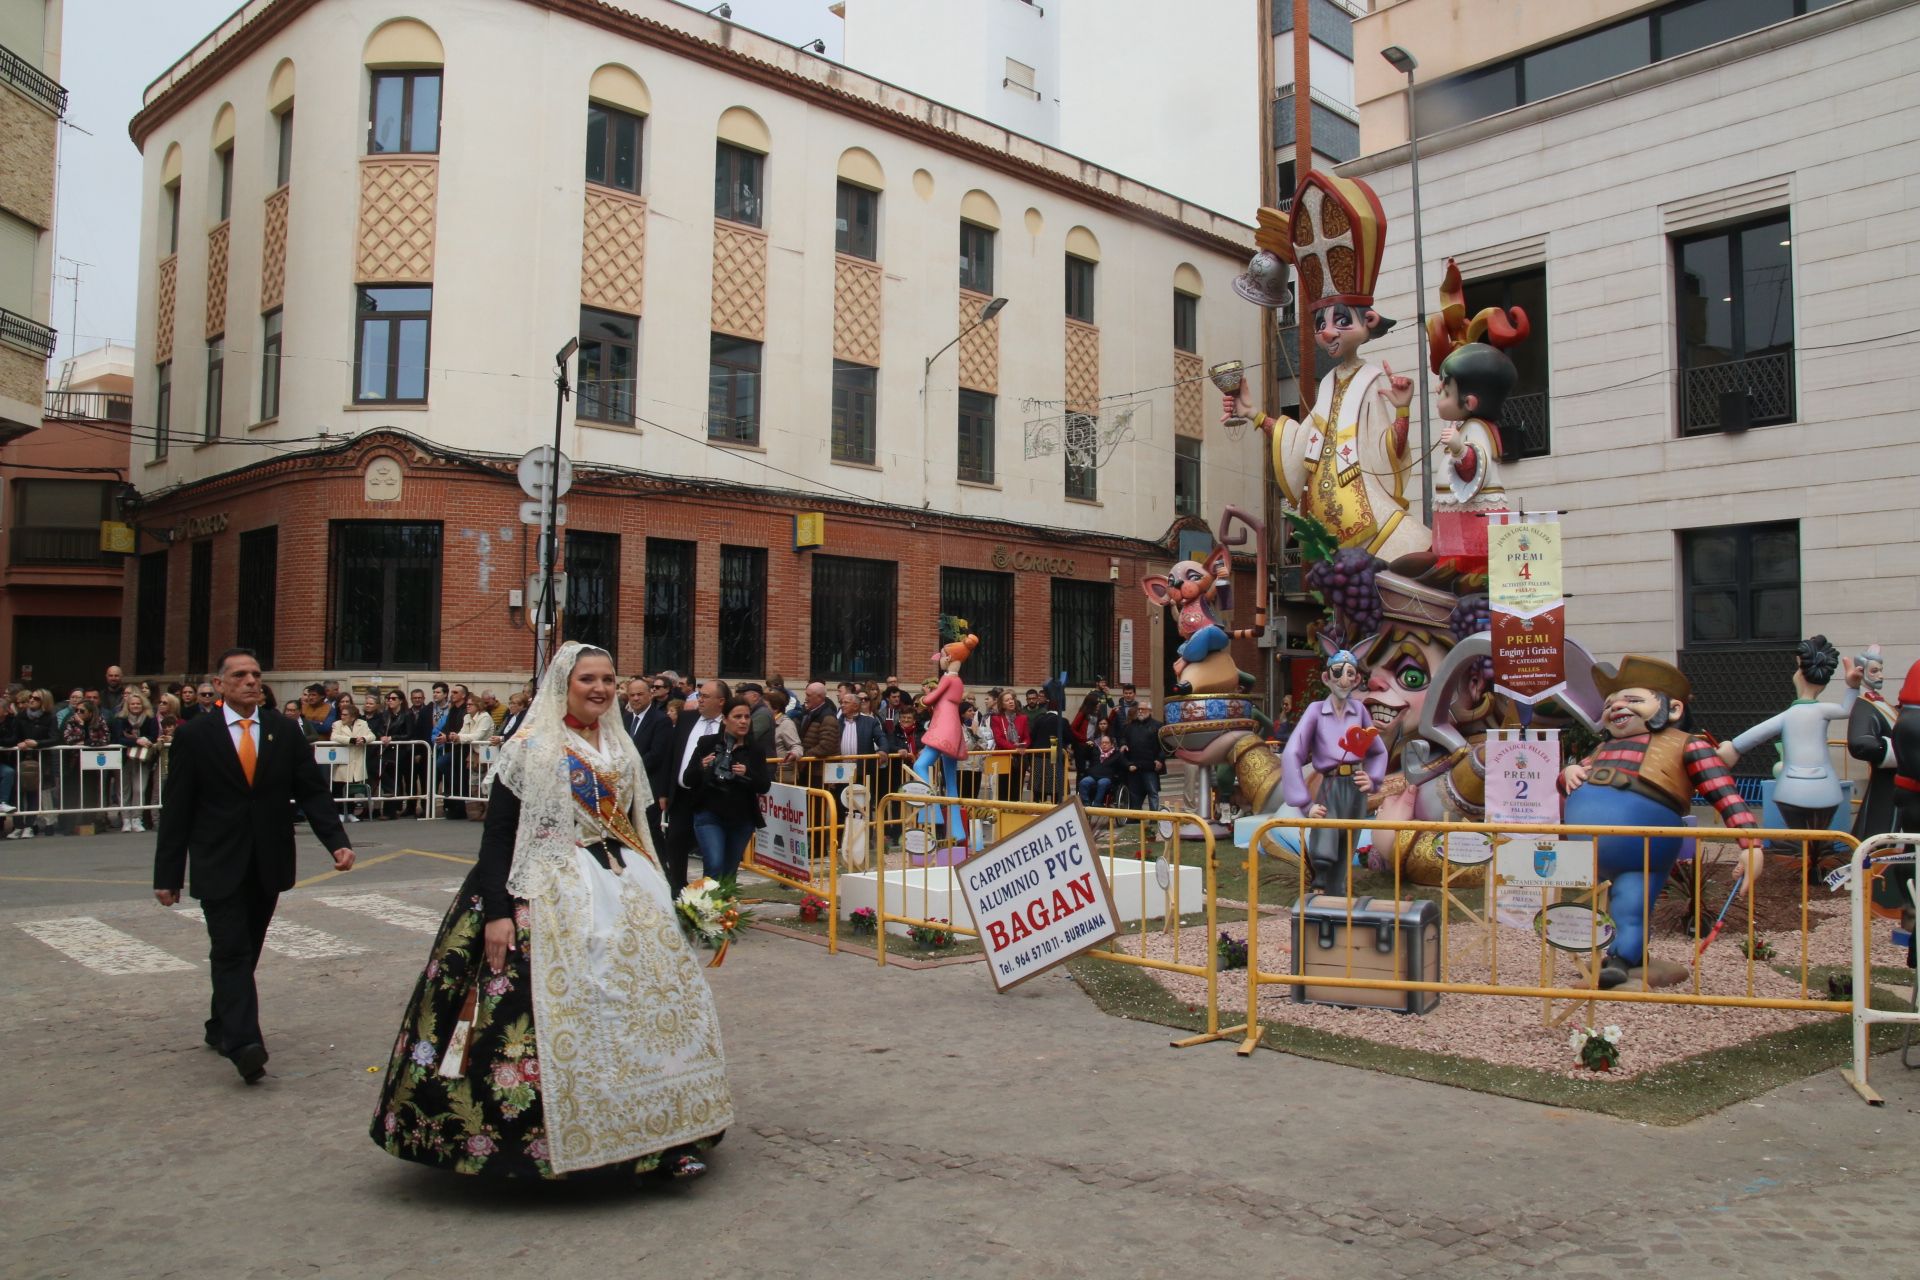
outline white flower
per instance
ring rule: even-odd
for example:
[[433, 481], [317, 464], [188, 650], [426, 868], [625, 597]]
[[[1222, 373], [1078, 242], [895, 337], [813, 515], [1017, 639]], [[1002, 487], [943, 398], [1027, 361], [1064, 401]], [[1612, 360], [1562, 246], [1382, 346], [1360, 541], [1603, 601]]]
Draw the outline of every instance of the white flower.
[[1617, 1045], [1620, 1041], [1622, 1032], [1620, 1026], [1609, 1024], [1602, 1030], [1601, 1036], [1608, 1044]]
[[1583, 1048], [1588, 1036], [1588, 1032], [1579, 1028], [1575, 1028], [1570, 1032], [1569, 1044], [1571, 1048], [1577, 1051]]

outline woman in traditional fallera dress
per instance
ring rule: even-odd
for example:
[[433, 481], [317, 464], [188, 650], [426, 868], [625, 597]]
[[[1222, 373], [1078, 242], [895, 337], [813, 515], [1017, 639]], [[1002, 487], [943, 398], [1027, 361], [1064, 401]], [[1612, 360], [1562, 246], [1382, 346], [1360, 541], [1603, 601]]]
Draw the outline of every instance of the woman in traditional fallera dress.
[[653, 796], [629, 736], [598, 725], [617, 699], [613, 662], [604, 650], [568, 642], [555, 655], [524, 727], [500, 749], [478, 861], [449, 909], [404, 1017], [371, 1131], [374, 1141], [396, 1156], [469, 1174], [536, 1178], [657, 1173], [684, 1178], [705, 1172], [702, 1155], [734, 1120], [719, 1028], [708, 983], [680, 926], [642, 815]]

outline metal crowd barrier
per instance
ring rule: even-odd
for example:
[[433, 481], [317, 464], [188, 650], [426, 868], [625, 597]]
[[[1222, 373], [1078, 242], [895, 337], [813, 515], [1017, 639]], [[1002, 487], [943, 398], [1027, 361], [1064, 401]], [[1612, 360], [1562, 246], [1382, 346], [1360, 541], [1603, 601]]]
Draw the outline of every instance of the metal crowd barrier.
[[1870, 1085], [1868, 1076], [1871, 1053], [1871, 1031], [1874, 1024], [1905, 1024], [1909, 1039], [1920, 1022], [1920, 973], [1915, 973], [1915, 998], [1909, 1010], [1875, 1010], [1871, 1004], [1872, 989], [1870, 884], [1865, 872], [1868, 865], [1884, 862], [1913, 864], [1917, 837], [1899, 832], [1873, 836], [1855, 847], [1849, 860], [1847, 885], [1851, 898], [1849, 917], [1853, 938], [1851, 973], [1852, 1056], [1850, 1066], [1842, 1071], [1843, 1077], [1869, 1105], [1884, 1105], [1884, 1098]]
[[[1553, 957], [1545, 929], [1540, 930], [1540, 981], [1516, 985], [1500, 983], [1497, 944], [1497, 848], [1500, 837], [1639, 837], [1643, 847], [1643, 874], [1651, 873], [1651, 840], [1672, 837], [1800, 844], [1806, 857], [1814, 845], [1843, 845], [1859, 855], [1853, 837], [1841, 832], [1758, 828], [1741, 830], [1514, 823], [1452, 823], [1287, 817], [1261, 823], [1250, 838], [1248, 858], [1248, 949], [1246, 1038], [1237, 1052], [1250, 1055], [1262, 1035], [1256, 1007], [1262, 985], [1519, 997], [1544, 1000], [1549, 1025], [1563, 1021], [1579, 1007], [1602, 1001], [1841, 1012], [1854, 1011], [1856, 1003], [1809, 997], [1807, 937], [1809, 884], [1801, 883], [1801, 944], [1798, 998], [1756, 996], [1753, 987], [1756, 958], [1753, 897], [1748, 893], [1742, 928], [1746, 939], [1746, 994], [1701, 992], [1698, 958], [1714, 925], [1701, 895], [1704, 876], [1693, 876], [1692, 925], [1693, 963], [1690, 991], [1654, 990], [1644, 965], [1640, 984], [1600, 990], [1599, 914], [1606, 906], [1601, 880], [1580, 899], [1556, 897], [1565, 890], [1545, 890], [1541, 910], [1570, 903], [1589, 908], [1589, 944], [1581, 961], [1577, 938], [1553, 948], [1570, 957], [1585, 980], [1581, 986], [1556, 985]], [[1440, 931], [1437, 979], [1354, 977], [1353, 841], [1363, 831], [1433, 833], [1440, 842], [1437, 851], [1447, 862], [1439, 899]], [[1344, 831], [1346, 925], [1341, 972], [1270, 973], [1259, 966], [1259, 860], [1272, 855], [1299, 866], [1298, 905], [1309, 897], [1306, 860], [1274, 839], [1277, 831], [1295, 831], [1300, 849], [1306, 846], [1306, 832], [1317, 828]], [[1455, 910], [1489, 927], [1490, 981], [1483, 983], [1449, 982], [1448, 920]], [[1495, 851], [1483, 862], [1484, 898], [1480, 913], [1460, 898], [1454, 881], [1472, 874], [1467, 866], [1456, 877], [1452, 841], [1461, 835], [1484, 836]], [[1651, 939], [1653, 899], [1642, 897], [1641, 936]], [[1397, 859], [1393, 877], [1394, 914], [1407, 899]], [[1853, 938], [1858, 965], [1865, 933]], [[1397, 951], [1405, 931], [1395, 928], [1393, 946]], [[1551, 1009], [1556, 1001], [1570, 1005], [1556, 1016]], [[1408, 971], [1400, 956], [1394, 956], [1397, 973]], [[1294, 969], [1303, 970], [1302, 956], [1294, 955]], [[1865, 895], [1855, 892], [1856, 914]]]
[[[477, 807], [485, 802], [498, 749], [490, 742], [457, 743], [434, 745], [433, 798], [440, 803], [435, 816], [445, 816], [447, 805], [454, 804]], [[470, 809], [466, 816], [478, 817]]]
[[833, 795], [822, 788], [805, 788], [805, 850], [776, 849], [772, 840], [763, 841], [766, 831], [755, 832], [741, 867], [794, 890], [819, 896], [827, 904], [828, 952], [837, 955], [839, 926], [839, 817]]
[[[1067, 777], [1067, 752], [1026, 748], [1020, 749], [971, 751], [958, 767], [957, 778], [964, 803], [980, 799], [1051, 801], [1057, 804], [1073, 796]], [[804, 757], [782, 763], [778, 779], [802, 786], [836, 789], [854, 781], [866, 784], [873, 798], [894, 792], [912, 779], [910, 757], [878, 752], [861, 755]], [[1059, 763], [1051, 773], [1043, 767], [1043, 757], [1052, 757]], [[1046, 786], [1049, 779], [1058, 779], [1057, 792]], [[927, 781], [937, 788], [944, 780], [938, 777]], [[1032, 794], [1039, 783], [1041, 795]]]
[[[1095, 824], [1099, 847], [1095, 852], [1111, 887], [1121, 869], [1135, 863], [1138, 920], [1104, 946], [1082, 953], [1097, 960], [1200, 977], [1206, 982], [1205, 1032], [1171, 1042], [1174, 1047], [1186, 1047], [1240, 1035], [1247, 1024], [1221, 1028], [1218, 1008], [1217, 893], [1214, 837], [1208, 824], [1192, 813], [1096, 807], [1083, 810]], [[949, 935], [978, 937], [976, 929], [959, 922], [965, 904], [956, 904], [963, 887], [951, 880], [944, 895], [951, 918], [933, 918], [934, 876], [922, 875], [916, 892], [907, 873], [936, 866], [932, 837], [925, 824], [936, 810], [958, 803], [974, 831], [973, 812], [991, 815], [1001, 835], [1019, 817], [1021, 827], [1059, 806], [1040, 803], [894, 793], [883, 798], [880, 812], [894, 815], [901, 836], [877, 846], [876, 931], [878, 964], [888, 963], [888, 924], [934, 929]], [[1169, 872], [1161, 916], [1149, 918], [1148, 854], [1157, 845]], [[1187, 843], [1196, 845], [1204, 885], [1201, 902], [1182, 905], [1180, 890]], [[1196, 910], [1205, 912], [1206, 934], [1198, 958], [1182, 951], [1193, 944], [1182, 936], [1181, 915]], [[1148, 940], [1156, 927], [1170, 936], [1170, 959], [1149, 955]], [[1115, 891], [1115, 906], [1121, 906], [1121, 891]]]
[[119, 746], [59, 745], [0, 749], [0, 796], [12, 809], [5, 816], [17, 831], [29, 824], [44, 831], [63, 818], [78, 823], [90, 817], [114, 822], [127, 813], [144, 820], [157, 814], [166, 765], [165, 746], [147, 748], [147, 759], [136, 758], [133, 750]]

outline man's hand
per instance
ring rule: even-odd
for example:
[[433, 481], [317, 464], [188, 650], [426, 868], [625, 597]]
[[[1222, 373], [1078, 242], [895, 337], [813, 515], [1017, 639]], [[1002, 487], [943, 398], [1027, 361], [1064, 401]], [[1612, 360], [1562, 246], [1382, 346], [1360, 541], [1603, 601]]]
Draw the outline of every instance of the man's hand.
[[1765, 860], [1764, 850], [1752, 841], [1741, 840], [1742, 851], [1738, 859], [1740, 866], [1740, 878], [1737, 885], [1743, 900], [1750, 897], [1753, 885], [1760, 877], [1764, 870]]
[[487, 922], [483, 931], [483, 945], [485, 962], [494, 973], [505, 972], [507, 952], [516, 949], [514, 944], [515, 928], [512, 918], [504, 917]]
[[1306, 816], [1317, 819], [1325, 818], [1327, 814], [1327, 810], [1324, 804], [1316, 803], [1311, 805]]
[[1588, 775], [1588, 770], [1585, 765], [1574, 764], [1564, 769], [1561, 775], [1562, 790], [1569, 794], [1586, 782]]
[[181, 898], [180, 890], [155, 889], [154, 894], [159, 904], [165, 907], [171, 907], [177, 904]]
[[1397, 410], [1410, 407], [1413, 392], [1413, 381], [1403, 375], [1394, 375], [1390, 365], [1383, 361], [1382, 366], [1384, 374], [1383, 383], [1379, 393], [1382, 399]]
[[1375, 788], [1370, 775], [1362, 771], [1358, 771], [1353, 775], [1353, 782], [1357, 790], [1363, 794], [1371, 794]]
[[1730, 740], [1721, 743], [1716, 749], [1716, 754], [1722, 763], [1731, 769], [1736, 763], [1741, 755]]
[[1857, 689], [1861, 687], [1864, 676], [1864, 667], [1849, 657], [1843, 656], [1842, 663], [1844, 674], [1844, 682], [1847, 688]]
[[351, 870], [355, 862], [355, 851], [349, 847], [331, 851], [335, 871], [342, 872]]

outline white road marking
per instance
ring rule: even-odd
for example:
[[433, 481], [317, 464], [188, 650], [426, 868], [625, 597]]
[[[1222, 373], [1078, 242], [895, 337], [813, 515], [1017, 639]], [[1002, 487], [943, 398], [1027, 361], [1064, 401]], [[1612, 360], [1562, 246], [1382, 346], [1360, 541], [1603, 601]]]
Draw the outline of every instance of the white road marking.
[[[276, 918], [271, 922], [264, 946], [270, 951], [296, 959], [326, 958], [358, 954], [364, 951], [364, 947], [324, 932]], [[204, 912], [198, 908], [179, 908], [177, 914], [184, 918], [204, 922]]]
[[31, 936], [93, 970], [110, 975], [147, 974], [193, 970], [195, 965], [90, 917], [73, 917], [19, 923], [18, 927]]
[[367, 916], [394, 926], [428, 934], [437, 934], [442, 920], [442, 915], [378, 892], [322, 897], [317, 900], [325, 905]]

